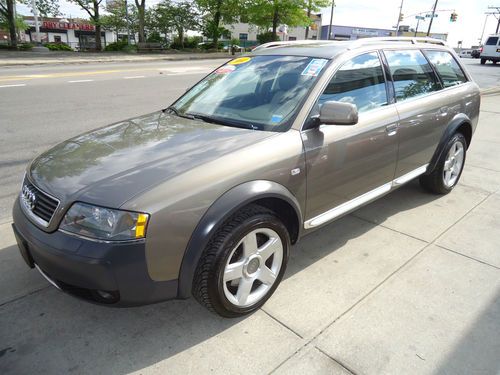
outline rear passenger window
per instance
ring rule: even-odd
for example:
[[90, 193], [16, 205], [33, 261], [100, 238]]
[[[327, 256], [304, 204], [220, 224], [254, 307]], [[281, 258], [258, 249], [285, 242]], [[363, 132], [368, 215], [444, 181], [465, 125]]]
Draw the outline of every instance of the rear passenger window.
[[420, 96], [441, 89], [438, 81], [431, 67], [420, 50], [404, 50], [400, 51], [383, 51], [386, 56], [393, 79], [396, 97], [397, 101], [403, 101], [411, 98]]
[[489, 37], [486, 43], [486, 45], [491, 45], [496, 46], [498, 42], [499, 37]]
[[456, 85], [467, 81], [467, 80], [462, 70], [456, 61], [453, 57], [449, 52], [443, 51], [427, 50], [425, 52], [443, 82], [444, 87], [448, 87]]
[[322, 104], [327, 101], [333, 101], [348, 102], [356, 105], [359, 112], [366, 111], [383, 106], [387, 104], [387, 97], [385, 80], [381, 64], [377, 53], [373, 52], [360, 55], [344, 63], [341, 67], [335, 74], [320, 97], [319, 104]]

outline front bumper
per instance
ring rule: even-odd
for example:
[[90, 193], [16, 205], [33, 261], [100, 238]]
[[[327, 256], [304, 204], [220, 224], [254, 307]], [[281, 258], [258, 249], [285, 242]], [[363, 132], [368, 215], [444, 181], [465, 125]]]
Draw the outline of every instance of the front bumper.
[[148, 304], [176, 298], [178, 284], [177, 280], [156, 282], [149, 277], [145, 256], [145, 241], [121, 242], [98, 242], [80, 238], [57, 231], [50, 233], [44, 232], [29, 221], [21, 210], [18, 198], [13, 206], [13, 229], [17, 239], [21, 254], [30, 267], [38, 266], [44, 276], [52, 281], [57, 287], [75, 296], [95, 302], [116, 306], [130, 306]]

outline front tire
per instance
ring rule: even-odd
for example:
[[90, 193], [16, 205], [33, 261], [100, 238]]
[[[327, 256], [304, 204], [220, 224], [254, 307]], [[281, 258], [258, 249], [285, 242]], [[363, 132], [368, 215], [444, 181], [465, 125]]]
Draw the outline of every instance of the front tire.
[[288, 260], [290, 244], [290, 237], [286, 227], [271, 210], [257, 205], [251, 205], [244, 208], [228, 219], [214, 235], [203, 252], [195, 273], [192, 292], [197, 301], [213, 312], [225, 317], [237, 317], [253, 312], [263, 305], [273, 293], [282, 279]]
[[486, 63], [486, 59], [482, 58], [480, 60], [480, 64], [483, 65]]
[[422, 187], [431, 192], [437, 194], [447, 194], [455, 187], [458, 182], [464, 167], [466, 155], [467, 143], [465, 137], [460, 133], [455, 133], [446, 145], [444, 150], [433, 172], [429, 174], [420, 176], [420, 183]]

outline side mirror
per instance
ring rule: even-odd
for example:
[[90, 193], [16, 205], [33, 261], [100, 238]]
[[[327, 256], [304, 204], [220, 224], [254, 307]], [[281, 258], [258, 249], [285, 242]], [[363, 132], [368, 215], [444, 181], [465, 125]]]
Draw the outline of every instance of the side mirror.
[[351, 103], [335, 101], [326, 101], [321, 107], [320, 111], [319, 120], [320, 124], [343, 125], [355, 125], [358, 121], [358, 111], [356, 105]]

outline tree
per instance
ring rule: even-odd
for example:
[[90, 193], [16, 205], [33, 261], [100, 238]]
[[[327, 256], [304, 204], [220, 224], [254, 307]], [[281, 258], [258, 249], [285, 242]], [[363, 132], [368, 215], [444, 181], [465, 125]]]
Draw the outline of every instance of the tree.
[[238, 0], [195, 0], [199, 8], [203, 14], [203, 32], [207, 37], [211, 38], [215, 49], [217, 47], [219, 38], [225, 30], [220, 24], [231, 24], [237, 22], [242, 12], [243, 6], [242, 1]]
[[135, 0], [136, 8], [137, 6], [138, 16], [138, 25], [139, 29], [138, 30], [139, 42], [141, 43], [145, 42], [145, 15], [146, 11], [145, 6], [145, 1], [147, 0]]
[[[307, 11], [306, 13], [308, 18], [310, 19], [312, 12], [320, 12], [321, 8], [325, 8], [326, 7], [331, 6], [333, 0], [307, 0]], [[308, 39], [310, 25], [306, 26], [305, 35], [305, 39]]]
[[279, 25], [286, 25], [291, 27], [300, 26], [306, 26], [310, 25], [310, 19], [307, 15], [305, 10], [306, 6], [304, 0], [254, 0], [248, 5], [247, 12], [249, 22], [261, 28], [265, 29], [272, 28], [272, 34], [273, 38], [277, 38], [277, 29]]
[[10, 44], [12, 48], [17, 48], [17, 39], [15, 18], [14, 13], [15, 15], [15, 0], [0, 0], [0, 15], [2, 22], [6, 24], [8, 28], [9, 32], [10, 40]]
[[106, 14], [102, 16], [100, 22], [103, 29], [107, 30], [111, 30], [115, 32], [118, 38], [119, 31], [127, 30], [127, 26], [133, 31], [137, 31], [137, 12], [132, 4], [128, 6], [128, 13], [129, 25], [127, 25], [127, 12], [126, 10], [127, 2], [124, 0], [116, 0], [112, 2], [107, 2], [105, 8]]
[[85, 11], [89, 14], [91, 20], [95, 26], [95, 42], [96, 44], [95, 49], [101, 52], [102, 48], [101, 36], [101, 32], [102, 26], [101, 28], [100, 5], [103, 0], [69, 0], [69, 1], [78, 5]]
[[200, 16], [196, 8], [194, 8], [192, 3], [187, 1], [178, 2], [173, 2], [169, 0], [164, 0], [155, 7], [153, 13], [155, 20], [155, 25], [163, 29], [159, 32], [169, 33], [172, 29], [176, 31], [178, 40], [182, 49], [184, 46], [184, 35], [186, 30], [197, 30], [200, 26]]

